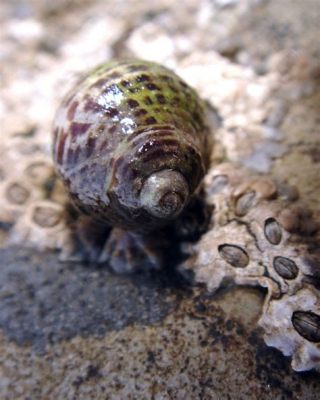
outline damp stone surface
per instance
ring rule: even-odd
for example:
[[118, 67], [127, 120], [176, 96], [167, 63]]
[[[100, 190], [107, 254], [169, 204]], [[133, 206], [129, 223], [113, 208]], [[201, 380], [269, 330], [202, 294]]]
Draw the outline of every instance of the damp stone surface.
[[[318, 270], [319, 174], [319, 45], [316, 40], [320, 18], [318, 0], [308, 0], [308, 7], [298, 0], [190, 1], [184, 3], [162, 0], [157, 3], [59, 0], [51, 3], [2, 1], [0, 8], [1, 75], [0, 104], [1, 133], [0, 186], [1, 302], [0, 307], [0, 399], [136, 399], [193, 399], [262, 398], [318, 399], [319, 394], [318, 350], [319, 280]], [[193, 264], [179, 273], [193, 279], [194, 287], [172, 272], [120, 277], [100, 267], [88, 267], [76, 260], [62, 268], [58, 253], [70, 240], [65, 211], [67, 196], [53, 169], [51, 153], [51, 128], [54, 114], [64, 95], [84, 73], [101, 63], [119, 57], [140, 58], [163, 64], [176, 72], [218, 113], [220, 126], [215, 135], [215, 144], [211, 157], [211, 170], [206, 179], [207, 194], [216, 204], [216, 232], [210, 229], [195, 248], [186, 243], [183, 249], [188, 259], [202, 257], [202, 271]], [[221, 268], [211, 272], [210, 256], [217, 257]], [[214, 248], [216, 253], [207, 254], [206, 246]], [[235, 183], [241, 176], [242, 186]], [[212, 113], [212, 125], [217, 117]], [[274, 324], [280, 318], [280, 327]]]

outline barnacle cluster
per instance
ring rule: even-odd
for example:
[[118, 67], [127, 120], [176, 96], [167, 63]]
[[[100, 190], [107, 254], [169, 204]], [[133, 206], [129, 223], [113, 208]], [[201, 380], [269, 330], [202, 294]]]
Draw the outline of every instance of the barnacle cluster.
[[319, 216], [299, 203], [299, 194], [296, 188], [268, 177], [252, 173], [244, 168], [229, 164], [222, 164], [211, 168], [205, 179], [206, 200], [214, 207], [210, 230], [204, 234], [199, 242], [188, 246], [184, 245], [184, 249], [190, 256], [180, 268], [183, 273], [193, 272], [195, 281], [204, 283], [212, 293], [222, 285], [231, 281], [237, 284], [260, 286], [268, 289], [259, 323], [264, 328], [266, 344], [279, 348], [285, 355], [292, 356], [292, 366], [296, 371], [320, 367], [320, 270], [319, 233], [320, 221]]

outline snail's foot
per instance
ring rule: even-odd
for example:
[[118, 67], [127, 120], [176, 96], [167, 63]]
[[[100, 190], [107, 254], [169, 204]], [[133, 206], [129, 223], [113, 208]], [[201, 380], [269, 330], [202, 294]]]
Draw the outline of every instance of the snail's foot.
[[72, 214], [68, 214], [68, 220], [67, 224], [68, 228], [68, 237], [65, 241], [61, 250], [60, 257], [60, 261], [65, 262], [76, 262], [97, 263], [99, 259], [102, 250], [110, 232], [110, 227], [97, 222], [86, 216], [70, 213]]
[[[188, 205], [184, 211], [179, 217], [173, 224], [173, 233], [177, 241], [185, 241], [185, 240], [193, 242], [199, 240], [202, 235], [209, 230], [211, 222], [211, 217], [213, 209], [213, 205], [208, 204], [205, 200], [203, 191], [199, 193], [193, 197]], [[171, 229], [171, 226], [168, 228]]]
[[142, 270], [159, 269], [164, 265], [164, 250], [167, 246], [166, 240], [164, 238], [157, 235], [150, 235], [148, 236], [124, 230], [120, 228], [113, 228], [107, 241], [99, 257], [99, 263], [108, 263], [111, 268], [117, 273], [128, 273]]

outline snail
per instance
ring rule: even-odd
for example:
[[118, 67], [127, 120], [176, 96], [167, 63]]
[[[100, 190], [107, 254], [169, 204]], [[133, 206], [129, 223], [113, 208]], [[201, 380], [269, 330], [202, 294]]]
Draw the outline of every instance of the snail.
[[62, 179], [76, 209], [97, 223], [115, 227], [122, 244], [127, 243], [123, 238], [123, 229], [135, 238], [147, 237], [149, 232], [154, 232], [171, 223], [181, 216], [196, 193], [208, 167], [210, 150], [212, 145], [210, 131], [206, 122], [205, 104], [197, 95], [195, 91], [172, 71], [156, 63], [138, 60], [124, 60], [103, 64], [94, 69], [75, 86], [63, 101], [56, 114], [53, 131], [53, 156], [56, 169]]

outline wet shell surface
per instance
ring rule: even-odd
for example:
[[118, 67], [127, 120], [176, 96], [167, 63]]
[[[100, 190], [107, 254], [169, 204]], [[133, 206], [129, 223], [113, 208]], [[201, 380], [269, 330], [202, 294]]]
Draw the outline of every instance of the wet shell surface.
[[56, 169], [63, 180], [75, 204], [82, 212], [111, 225], [139, 231], [147, 231], [166, 224], [177, 217], [185, 207], [204, 176], [207, 165], [207, 156], [210, 152], [208, 129], [205, 123], [204, 106], [194, 90], [169, 69], [154, 63], [137, 60], [129, 60], [103, 64], [95, 69], [79, 82], [63, 102], [56, 115], [54, 123], [54, 135], [53, 152]]

